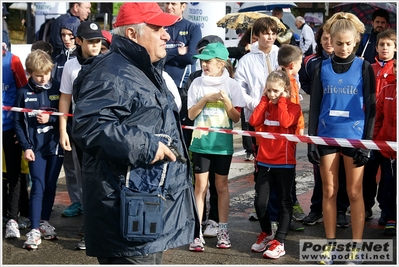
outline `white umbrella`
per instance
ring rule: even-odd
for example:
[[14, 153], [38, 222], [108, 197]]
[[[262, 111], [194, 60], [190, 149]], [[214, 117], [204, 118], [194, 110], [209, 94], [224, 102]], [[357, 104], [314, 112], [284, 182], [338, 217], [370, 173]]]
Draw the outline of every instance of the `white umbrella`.
[[[28, 6], [26, 2], [25, 3], [23, 2], [17, 2], [12, 4], [8, 7], [11, 9], [21, 10], [25, 11], [27, 10], [27, 6]], [[31, 7], [34, 12], [35, 10], [35, 5], [36, 4], [32, 3]]]

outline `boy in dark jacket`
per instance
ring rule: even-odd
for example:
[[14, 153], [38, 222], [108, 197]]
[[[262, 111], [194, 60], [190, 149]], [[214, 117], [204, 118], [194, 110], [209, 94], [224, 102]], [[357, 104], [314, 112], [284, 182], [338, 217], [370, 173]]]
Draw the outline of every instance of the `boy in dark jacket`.
[[[30, 249], [36, 249], [41, 242], [41, 235], [46, 239], [56, 239], [56, 235], [55, 228], [48, 223], [54, 202], [58, 177], [62, 166], [64, 152], [59, 143], [58, 116], [53, 116], [47, 113], [31, 111], [27, 113], [16, 113], [14, 117], [14, 126], [16, 131], [17, 139], [24, 152], [24, 158], [28, 161], [32, 185], [30, 195], [30, 218], [32, 226], [32, 230], [27, 234], [27, 239], [24, 243], [23, 248]], [[41, 50], [35, 50], [28, 55], [26, 62], [26, 68], [31, 77], [29, 78], [28, 84], [18, 90], [18, 95], [15, 102], [15, 106], [34, 110], [57, 111], [59, 98], [60, 94], [59, 89], [59, 82], [51, 79], [51, 71], [53, 64], [50, 56], [45, 52]]]
[[58, 54], [54, 60], [55, 65], [52, 71], [52, 78], [61, 81], [64, 66], [67, 60], [71, 59], [76, 57], [76, 44], [75, 39], [77, 35], [77, 29], [81, 22], [77, 17], [71, 17], [62, 22], [62, 26], [60, 32], [61, 37], [64, 47], [62, 51]]

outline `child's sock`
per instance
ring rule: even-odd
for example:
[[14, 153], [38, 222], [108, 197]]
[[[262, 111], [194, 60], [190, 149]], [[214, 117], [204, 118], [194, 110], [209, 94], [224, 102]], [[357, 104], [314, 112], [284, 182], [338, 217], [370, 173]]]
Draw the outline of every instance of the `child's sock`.
[[227, 223], [220, 223], [219, 221], [219, 229], [222, 230], [227, 230]]

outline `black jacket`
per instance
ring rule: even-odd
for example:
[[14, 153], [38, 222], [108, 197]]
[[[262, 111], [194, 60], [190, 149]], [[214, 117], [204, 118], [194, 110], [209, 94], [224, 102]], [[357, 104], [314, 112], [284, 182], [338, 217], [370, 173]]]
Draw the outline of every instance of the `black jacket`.
[[[120, 188], [116, 186], [114, 181], [124, 181], [126, 177], [127, 167], [131, 167], [129, 188], [147, 192], [155, 190], [158, 185], [162, 169], [162, 163], [148, 164], [154, 159], [160, 137], [154, 135], [160, 133], [169, 135], [180, 152], [188, 159], [188, 153], [183, 141], [183, 136], [177, 108], [172, 95], [167, 88], [161, 74], [163, 60], [153, 65], [145, 48], [126, 38], [115, 35], [110, 48], [110, 52], [93, 58], [89, 65], [84, 65], [74, 83], [73, 96], [76, 102], [76, 106], [73, 119], [72, 132], [74, 140], [84, 153], [82, 166], [83, 178], [83, 196], [86, 251], [87, 255], [98, 257], [122, 257], [148, 254], [188, 244], [193, 240], [195, 223], [198, 218], [196, 211], [189, 165], [178, 161], [169, 163], [168, 177], [169, 183], [166, 196], [163, 234], [155, 242], [143, 243], [127, 241], [120, 233]], [[106, 173], [106, 167], [114, 174], [110, 177]]]
[[[47, 123], [43, 124], [38, 123], [36, 116], [33, 112], [15, 112], [14, 117], [14, 126], [18, 141], [23, 151], [31, 148], [37, 157], [43, 157], [55, 155], [63, 155], [64, 151], [59, 143], [59, 117], [55, 115], [50, 115], [49, 121]], [[59, 90], [60, 85], [59, 81], [53, 80], [50, 88], [48, 89], [39, 88], [33, 83], [32, 78], [29, 78], [28, 83], [18, 90], [18, 94], [15, 103], [15, 107], [28, 108], [26, 109], [53, 111], [58, 111], [58, 106], [60, 93]]]

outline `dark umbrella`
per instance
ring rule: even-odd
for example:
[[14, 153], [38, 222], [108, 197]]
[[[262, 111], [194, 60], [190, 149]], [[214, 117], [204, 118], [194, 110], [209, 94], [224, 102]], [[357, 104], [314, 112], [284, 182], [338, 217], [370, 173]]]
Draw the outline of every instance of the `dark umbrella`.
[[333, 7], [335, 12], [348, 12], [353, 14], [357, 16], [365, 25], [367, 31], [371, 30], [372, 26], [371, 27], [372, 16], [373, 12], [378, 9], [383, 9], [387, 10], [390, 15], [389, 19], [390, 27], [396, 29], [397, 24], [396, 19], [397, 8], [396, 3], [372, 2], [374, 3], [353, 3], [349, 2], [347, 3], [343, 3]]

